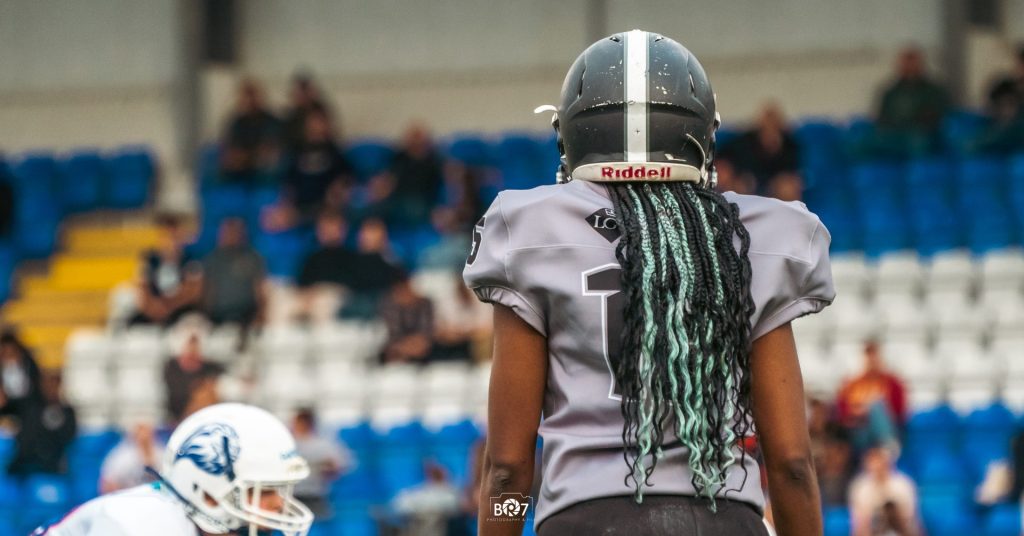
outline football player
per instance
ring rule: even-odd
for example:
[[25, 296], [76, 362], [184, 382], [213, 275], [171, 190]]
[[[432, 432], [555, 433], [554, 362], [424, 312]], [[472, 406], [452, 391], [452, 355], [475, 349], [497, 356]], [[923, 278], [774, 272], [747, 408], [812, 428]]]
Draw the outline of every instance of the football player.
[[308, 508], [292, 496], [293, 486], [310, 474], [308, 465], [296, 452], [294, 440], [285, 426], [276, 418], [262, 409], [242, 404], [224, 403], [204, 408], [185, 419], [172, 434], [164, 455], [162, 473], [151, 470], [157, 479], [154, 483], [99, 497], [74, 510], [58, 523], [48, 528], [38, 529], [35, 534], [50, 536], [204, 536], [229, 534], [255, 536], [261, 531], [278, 530], [286, 536], [304, 536], [311, 526], [314, 517]]
[[763, 451], [776, 526], [780, 534], [822, 534], [817, 486], [811, 462], [801, 379], [790, 321], [828, 306], [834, 297], [828, 254], [830, 233], [802, 203], [715, 191], [715, 136], [719, 121], [711, 85], [698, 59], [676, 40], [637, 29], [595, 42], [576, 59], [565, 78], [559, 105], [537, 109], [551, 111], [562, 157], [561, 184], [501, 193], [478, 224], [463, 278], [481, 300], [495, 304], [495, 338], [479, 528], [481, 535], [519, 534], [523, 523], [498, 518], [493, 504], [505, 494], [526, 496], [532, 484], [536, 435], [543, 437], [542, 480], [534, 521], [540, 536], [611, 534], [766, 534], [758, 464], [739, 445], [757, 430]]

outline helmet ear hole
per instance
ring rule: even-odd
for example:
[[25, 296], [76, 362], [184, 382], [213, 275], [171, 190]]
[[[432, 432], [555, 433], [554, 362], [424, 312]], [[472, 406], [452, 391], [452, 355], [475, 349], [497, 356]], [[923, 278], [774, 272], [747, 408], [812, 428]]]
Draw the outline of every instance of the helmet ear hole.
[[218, 506], [217, 505], [217, 501], [212, 496], [207, 493], [203, 492], [203, 499], [206, 504], [212, 507]]

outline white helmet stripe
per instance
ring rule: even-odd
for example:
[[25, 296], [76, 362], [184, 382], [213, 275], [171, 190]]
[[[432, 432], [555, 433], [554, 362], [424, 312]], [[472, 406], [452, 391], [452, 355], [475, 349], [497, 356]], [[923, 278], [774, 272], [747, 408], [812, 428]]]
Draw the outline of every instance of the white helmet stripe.
[[624, 50], [626, 117], [625, 149], [627, 162], [646, 162], [648, 158], [648, 135], [647, 112], [648, 88], [648, 32], [640, 30], [633, 30], [626, 33]]

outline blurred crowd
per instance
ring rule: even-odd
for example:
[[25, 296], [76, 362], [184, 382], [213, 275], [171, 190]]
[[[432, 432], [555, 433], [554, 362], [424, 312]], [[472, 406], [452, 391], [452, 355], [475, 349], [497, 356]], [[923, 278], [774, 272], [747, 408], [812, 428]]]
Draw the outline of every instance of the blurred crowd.
[[[871, 124], [859, 132], [849, 149], [852, 157], [860, 159], [879, 159], [918, 157], [936, 154], [946, 149], [941, 134], [942, 120], [953, 110], [946, 88], [928, 69], [924, 51], [910, 46], [899, 54], [891, 80], [880, 88]], [[800, 145], [788, 126], [783, 112], [776, 103], [767, 103], [760, 112], [751, 129], [742, 132], [732, 139], [721, 140], [716, 162], [721, 189], [776, 197], [786, 200], [799, 200], [804, 186], [800, 173]], [[967, 139], [957, 140], [969, 154], [1006, 154], [1024, 150], [1024, 46], [1017, 53], [1013, 70], [998, 76], [987, 90], [983, 126]]]
[[[917, 536], [925, 534], [918, 486], [907, 468], [921, 461], [905, 457], [909, 417], [908, 388], [902, 379], [888, 367], [879, 344], [869, 340], [864, 347], [864, 360], [861, 372], [846, 379], [837, 393], [808, 393], [807, 410], [812, 452], [823, 506], [826, 510], [835, 507], [848, 507], [852, 536]], [[1000, 504], [1019, 504], [1024, 497], [1024, 433], [1018, 430], [1013, 433], [1012, 445], [1002, 445], [1000, 450], [1010, 453], [1008, 457], [988, 463], [980, 482], [970, 494], [978, 511], [985, 511]], [[924, 448], [938, 453], [945, 446], [936, 444]], [[919, 445], [912, 456], [922, 456]]]
[[[380, 364], [484, 361], [489, 358], [490, 314], [461, 283], [460, 271], [469, 246], [470, 231], [489, 203], [492, 171], [445, 158], [425, 126], [414, 122], [401, 138], [385, 170], [360, 183], [346, 154], [341, 117], [309, 75], [298, 75], [291, 84], [287, 109], [272, 110], [258, 82], [245, 80], [220, 138], [217, 182], [246, 189], [276, 188], [278, 195], [259, 215], [258, 232], [276, 233], [303, 228], [315, 236], [315, 244], [303, 258], [293, 282], [299, 299], [287, 320], [307, 324], [327, 309], [326, 318], [382, 323], [388, 333], [379, 353]], [[922, 532], [915, 482], [897, 466], [908, 417], [907, 391], [901, 379], [887, 369], [877, 343], [866, 343], [864, 370], [832, 395], [815, 394], [808, 402], [810, 433], [824, 506], [849, 506], [854, 535], [916, 535]], [[159, 216], [160, 244], [144, 254], [140, 276], [122, 313], [115, 315], [117, 327], [144, 325], [171, 327], [197, 316], [214, 326], [237, 324], [248, 334], [267, 325], [270, 296], [267, 261], [250, 242], [254, 224], [236, 216], [220, 220], [215, 247], [202, 253], [193, 249], [189, 221], [173, 213]], [[7, 472], [18, 479], [34, 473], [61, 474], [67, 472], [67, 450], [77, 432], [75, 412], [62, 398], [60, 374], [41, 371], [31, 352], [12, 332], [0, 334], [0, 415], [17, 422], [13, 456]], [[871, 128], [864, 131], [853, 149], [868, 158], [920, 156], [943, 150], [939, 127], [951, 107], [945, 88], [928, 71], [923, 51], [911, 47], [900, 53], [892, 80], [881, 89]], [[225, 367], [205, 358], [199, 333], [191, 331], [164, 363], [163, 376], [167, 394], [165, 420], [138, 423], [103, 462], [100, 486], [105, 493], [149, 480], [145, 467], [158, 464], [169, 427], [189, 414], [217, 400], [216, 382]], [[780, 106], [766, 103], [749, 130], [721, 139], [716, 161], [721, 189], [799, 201], [805, 185], [800, 172], [800, 147]], [[382, 525], [416, 516], [426, 523], [453, 523], [443, 530], [455, 535], [476, 513], [479, 451], [471, 461], [469, 487], [456, 489], [441, 466], [425, 460], [426, 481], [399, 494], [381, 518]], [[331, 482], [360, 463], [334, 435], [320, 432], [313, 410], [297, 407], [292, 424], [299, 450], [316, 471], [296, 493], [321, 516], [329, 516]], [[986, 126], [978, 138], [964, 141], [977, 153], [1003, 153], [1024, 150], [1024, 49], [1019, 51], [1014, 70], [995, 80], [987, 93]], [[1018, 437], [1003, 491], [996, 500], [1019, 501], [1024, 484], [1024, 442]], [[437, 300], [420, 292], [413, 278], [419, 269], [432, 269], [449, 276], [453, 295]], [[427, 225], [439, 236], [410, 261], [391, 236]], [[0, 180], [0, 236], [8, 229], [14, 201], [6, 180]]]

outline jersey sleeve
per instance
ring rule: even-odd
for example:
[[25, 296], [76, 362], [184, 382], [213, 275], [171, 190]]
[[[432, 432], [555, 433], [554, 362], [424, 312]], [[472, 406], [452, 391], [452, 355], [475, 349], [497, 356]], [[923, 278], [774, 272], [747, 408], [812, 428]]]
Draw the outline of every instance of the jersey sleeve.
[[500, 193], [486, 213], [476, 224], [473, 231], [472, 243], [463, 274], [465, 283], [476, 295], [483, 302], [502, 305], [510, 308], [521, 318], [541, 334], [546, 336], [546, 320], [541, 307], [527, 296], [523, 289], [518, 287], [508, 263], [513, 241], [512, 232], [502, 208], [502, 197]]
[[810, 236], [805, 255], [798, 257], [787, 256], [778, 258], [776, 263], [771, 263], [779, 270], [771, 280], [770, 297], [763, 302], [763, 310], [752, 328], [751, 340], [755, 340], [767, 333], [802, 316], [819, 312], [831, 303], [835, 296], [829, 257], [830, 235], [825, 227], [815, 215], [808, 213], [809, 218]]

